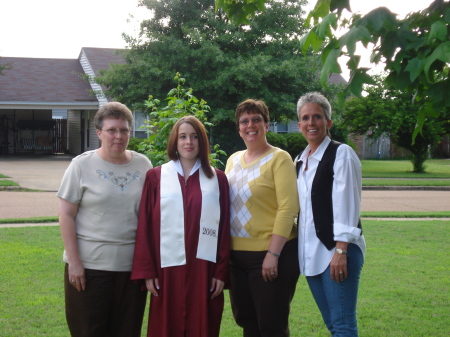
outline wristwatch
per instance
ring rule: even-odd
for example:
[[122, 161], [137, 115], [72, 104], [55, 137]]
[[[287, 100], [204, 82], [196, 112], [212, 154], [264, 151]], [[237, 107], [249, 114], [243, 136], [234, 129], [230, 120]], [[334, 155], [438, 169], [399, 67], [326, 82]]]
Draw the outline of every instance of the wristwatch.
[[346, 250], [341, 250], [343, 249], [336, 248], [336, 252], [339, 254], [343, 255], [344, 253], [344, 255], [348, 253], [347, 252]]

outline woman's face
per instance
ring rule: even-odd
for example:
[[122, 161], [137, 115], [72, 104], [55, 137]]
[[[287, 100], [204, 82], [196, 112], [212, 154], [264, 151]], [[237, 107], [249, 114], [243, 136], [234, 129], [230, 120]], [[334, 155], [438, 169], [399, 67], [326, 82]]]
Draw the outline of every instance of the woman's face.
[[260, 114], [249, 114], [245, 112], [240, 115], [239, 122], [239, 133], [242, 139], [243, 139], [247, 146], [252, 143], [262, 142], [266, 142], [266, 134], [268, 131], [269, 125], [265, 123], [263, 116]]
[[130, 134], [130, 126], [128, 125], [128, 121], [119, 118], [117, 119], [105, 119], [104, 118], [101, 131], [97, 129], [97, 134], [102, 143], [101, 146], [107, 154], [114, 156], [124, 153], [128, 145]]
[[177, 149], [180, 160], [181, 161], [185, 160], [190, 161], [196, 161], [199, 153], [199, 143], [198, 136], [194, 128], [190, 123], [184, 123], [179, 126], [178, 133]]
[[306, 103], [300, 111], [300, 120], [298, 124], [300, 131], [311, 146], [319, 146], [327, 135], [327, 130], [332, 126], [332, 121], [326, 119], [325, 114], [321, 106], [315, 103]]

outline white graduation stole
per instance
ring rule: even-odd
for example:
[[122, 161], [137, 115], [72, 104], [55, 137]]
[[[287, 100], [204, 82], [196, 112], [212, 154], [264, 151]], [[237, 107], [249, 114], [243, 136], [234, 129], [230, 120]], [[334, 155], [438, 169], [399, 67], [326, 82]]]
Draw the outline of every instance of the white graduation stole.
[[[160, 240], [161, 268], [186, 264], [185, 242], [184, 235], [184, 210], [182, 192], [178, 177], [178, 173], [182, 174], [181, 163], [172, 161], [161, 166], [161, 176], [160, 201], [161, 215]], [[191, 175], [199, 168], [199, 177], [202, 196], [202, 205], [200, 223], [199, 239], [196, 257], [207, 261], [216, 262], [220, 215], [220, 194], [217, 176], [213, 169], [214, 175], [210, 180], [206, 177], [198, 161], [192, 170]]]

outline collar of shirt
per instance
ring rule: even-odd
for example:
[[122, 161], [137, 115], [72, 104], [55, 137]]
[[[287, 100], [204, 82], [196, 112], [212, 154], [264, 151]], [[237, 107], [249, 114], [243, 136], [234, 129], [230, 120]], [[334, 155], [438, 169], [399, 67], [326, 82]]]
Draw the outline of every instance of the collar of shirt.
[[[179, 160], [173, 161], [172, 159], [169, 163], [180, 175], [184, 177], [184, 172], [180, 161]], [[201, 163], [199, 159], [198, 158], [189, 175], [189, 176], [193, 175], [201, 166]]]
[[[317, 149], [311, 156], [312, 157], [318, 161], [321, 161], [322, 158], [326, 149], [331, 141], [331, 139], [327, 136], [326, 136], [323, 141]], [[305, 149], [299, 159], [305, 163], [308, 157], [310, 149], [310, 148], [309, 144]]]

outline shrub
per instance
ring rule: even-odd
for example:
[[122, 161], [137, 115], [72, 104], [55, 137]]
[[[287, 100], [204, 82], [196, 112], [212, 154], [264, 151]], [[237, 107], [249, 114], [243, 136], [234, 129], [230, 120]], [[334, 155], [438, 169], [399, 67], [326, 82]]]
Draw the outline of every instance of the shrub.
[[281, 149], [286, 150], [287, 148], [287, 143], [285, 137], [284, 138], [282, 134], [279, 134], [269, 131], [266, 135], [267, 140], [270, 145], [277, 147]]
[[[229, 156], [238, 151], [245, 149], [245, 144], [239, 134], [236, 128], [235, 122], [230, 120], [222, 120], [214, 125], [211, 129], [211, 141], [220, 145], [220, 149], [224, 151], [226, 154], [223, 161], [225, 164]], [[223, 165], [217, 167], [220, 169], [224, 169]]]
[[297, 133], [290, 133], [284, 134], [285, 139], [287, 144], [286, 150], [291, 156], [293, 160], [298, 155], [305, 149], [308, 144], [305, 138], [304, 137], [300, 132], [295, 132]]
[[[206, 114], [211, 109], [203, 99], [199, 100], [193, 94], [193, 90], [184, 88], [185, 79], [181, 77], [178, 72], [174, 79], [178, 86], [171, 90], [166, 97], [167, 105], [163, 107], [159, 107], [161, 100], [155, 99], [151, 96], [143, 103], [150, 112], [150, 120], [145, 126], [149, 134], [149, 138], [141, 143], [139, 147], [140, 152], [145, 154], [151, 161], [154, 166], [158, 166], [163, 164], [168, 161], [166, 153], [167, 144], [170, 133], [174, 124], [183, 116], [192, 115], [199, 119], [207, 129], [214, 125], [207, 121]], [[210, 158], [211, 165], [217, 167], [223, 164], [218, 157], [226, 154], [219, 149], [219, 145], [213, 145]]]
[[129, 141], [127, 149], [130, 150], [137, 151], [135, 152], [140, 152], [139, 149], [139, 147], [143, 139], [138, 138], [136, 137], [132, 137], [134, 138], [130, 138]]

